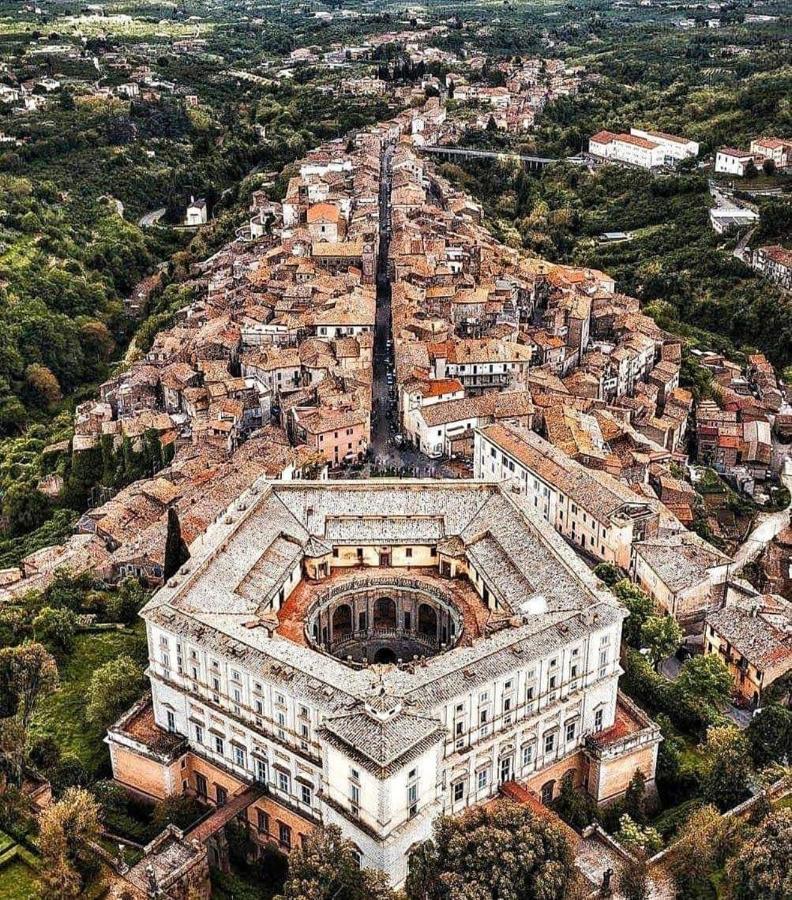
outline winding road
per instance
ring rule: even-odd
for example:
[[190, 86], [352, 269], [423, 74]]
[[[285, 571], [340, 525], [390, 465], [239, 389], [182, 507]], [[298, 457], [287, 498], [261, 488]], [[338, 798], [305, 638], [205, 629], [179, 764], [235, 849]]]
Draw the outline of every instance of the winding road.
[[[790, 506], [785, 509], [771, 513], [761, 514], [757, 517], [758, 523], [735, 553], [733, 573], [737, 573], [743, 569], [745, 565], [756, 560], [767, 545], [783, 530], [790, 525]], [[783, 465], [783, 470], [780, 476], [782, 482], [792, 494], [792, 459], [787, 455]]]

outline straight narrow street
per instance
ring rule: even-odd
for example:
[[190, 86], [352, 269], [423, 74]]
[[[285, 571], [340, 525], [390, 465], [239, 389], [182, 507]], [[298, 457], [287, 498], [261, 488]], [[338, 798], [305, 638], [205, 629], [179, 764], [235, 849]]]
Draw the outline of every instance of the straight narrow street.
[[390, 452], [395, 427], [391, 404], [392, 394], [395, 390], [393, 371], [393, 354], [391, 308], [391, 287], [388, 272], [388, 262], [391, 227], [390, 214], [391, 168], [394, 145], [388, 144], [383, 153], [381, 163], [379, 202], [379, 243], [376, 280], [376, 308], [373, 356], [373, 401], [371, 431], [371, 445], [375, 459], [384, 459]]
[[386, 146], [382, 154], [379, 197], [379, 245], [376, 280], [376, 307], [373, 358], [371, 441], [371, 458], [366, 474], [371, 475], [396, 473], [403, 477], [436, 477], [459, 478], [462, 472], [459, 466], [455, 467], [446, 460], [433, 460], [415, 448], [398, 443], [400, 429], [397, 390], [394, 367], [394, 348], [391, 312], [391, 286], [388, 262], [392, 228], [391, 215], [392, 159], [396, 144], [391, 143]]

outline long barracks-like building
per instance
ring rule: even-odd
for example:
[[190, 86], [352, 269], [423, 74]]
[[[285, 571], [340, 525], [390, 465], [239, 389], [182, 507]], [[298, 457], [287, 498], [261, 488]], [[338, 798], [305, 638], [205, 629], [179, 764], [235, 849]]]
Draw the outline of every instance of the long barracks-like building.
[[637, 768], [653, 784], [660, 730], [618, 692], [620, 635], [625, 612], [547, 522], [535, 517], [526, 500], [497, 484], [456, 481], [259, 482], [233, 504], [192, 547], [192, 558], [145, 606], [152, 699], [137, 705], [112, 727], [108, 736], [115, 780], [150, 798], [190, 792], [212, 805], [228, 805], [245, 817], [254, 841], [289, 849], [318, 824], [336, 823], [358, 849], [362, 865], [384, 870], [396, 886], [404, 881], [410, 849], [430, 835], [433, 819], [490, 800], [515, 780], [549, 803], [567, 772], [600, 803], [621, 796]]

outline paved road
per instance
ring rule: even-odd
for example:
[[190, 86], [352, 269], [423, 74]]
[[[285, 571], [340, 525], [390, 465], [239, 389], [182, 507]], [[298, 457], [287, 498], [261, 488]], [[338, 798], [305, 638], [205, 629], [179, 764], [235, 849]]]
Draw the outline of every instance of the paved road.
[[379, 201], [379, 248], [376, 293], [377, 299], [373, 355], [373, 366], [371, 448], [368, 461], [360, 471], [360, 476], [396, 474], [406, 477], [433, 477], [456, 478], [469, 476], [472, 470], [462, 463], [431, 459], [419, 451], [407, 446], [396, 446], [394, 439], [399, 430], [391, 319], [391, 285], [388, 272], [388, 254], [391, 232], [391, 215], [390, 200], [392, 181], [391, 163], [395, 145], [388, 145], [383, 152]]
[[[759, 514], [756, 525], [743, 544], [739, 547], [734, 556], [735, 565], [731, 573], [736, 574], [748, 563], [756, 560], [766, 546], [773, 538], [790, 524], [790, 507], [775, 513]], [[787, 456], [784, 462], [784, 469], [780, 477], [782, 482], [792, 494], [792, 460]]]
[[393, 353], [391, 319], [391, 287], [388, 276], [388, 256], [390, 237], [391, 162], [394, 149], [393, 145], [388, 145], [384, 151], [381, 163], [381, 178], [379, 200], [379, 246], [376, 289], [377, 298], [373, 355], [373, 399], [371, 445], [373, 454], [383, 459], [389, 455], [392, 440], [395, 429], [392, 403], [395, 398], [395, 378], [393, 372]]
[[151, 227], [157, 224], [166, 212], [166, 208], [163, 207], [150, 212], [146, 214], [139, 219], [138, 224], [141, 227]]

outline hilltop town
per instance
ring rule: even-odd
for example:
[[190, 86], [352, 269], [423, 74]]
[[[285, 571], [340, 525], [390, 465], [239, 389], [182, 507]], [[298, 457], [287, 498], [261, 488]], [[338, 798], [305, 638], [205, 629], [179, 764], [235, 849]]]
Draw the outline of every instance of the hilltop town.
[[[282, 9], [276, 27], [256, 4], [232, 4], [239, 19], [229, 31], [224, 5], [197, 1], [154, 22], [115, 8], [22, 10], [41, 26], [53, 15], [62, 31], [31, 34], [5, 70], [0, 185], [9, 199], [1, 236], [9, 332], [0, 403], [3, 549], [0, 594], [0, 894], [143, 898], [306, 897], [441, 898], [468, 889], [483, 897], [784, 897], [788, 880], [792, 738], [792, 414], [788, 205], [792, 143], [774, 112], [713, 133], [697, 119], [671, 132], [665, 105], [616, 113], [599, 57], [579, 51], [573, 27], [552, 28], [504, 53], [521, 13], [390, 13], [351, 8]], [[71, 190], [30, 186], [43, 162], [49, 116], [100, 116], [120, 183], [98, 197], [82, 163]], [[639, 53], [644, 32], [691, 47], [684, 5], [654, 11], [625, 2], [604, 15], [599, 41], [629, 30], [628, 55]], [[714, 33], [719, 61], [766, 62], [780, 19], [752, 23], [768, 38], [745, 54], [747, 20], [717, 5], [698, 30]], [[738, 323], [715, 308], [715, 286], [746, 318]], [[26, 292], [35, 287], [53, 302], [45, 315]], [[153, 174], [161, 162], [175, 174], [167, 191]], [[179, 168], [178, 154], [202, 161], [194, 176]], [[69, 222], [69, 241], [54, 242], [54, 222]]]

